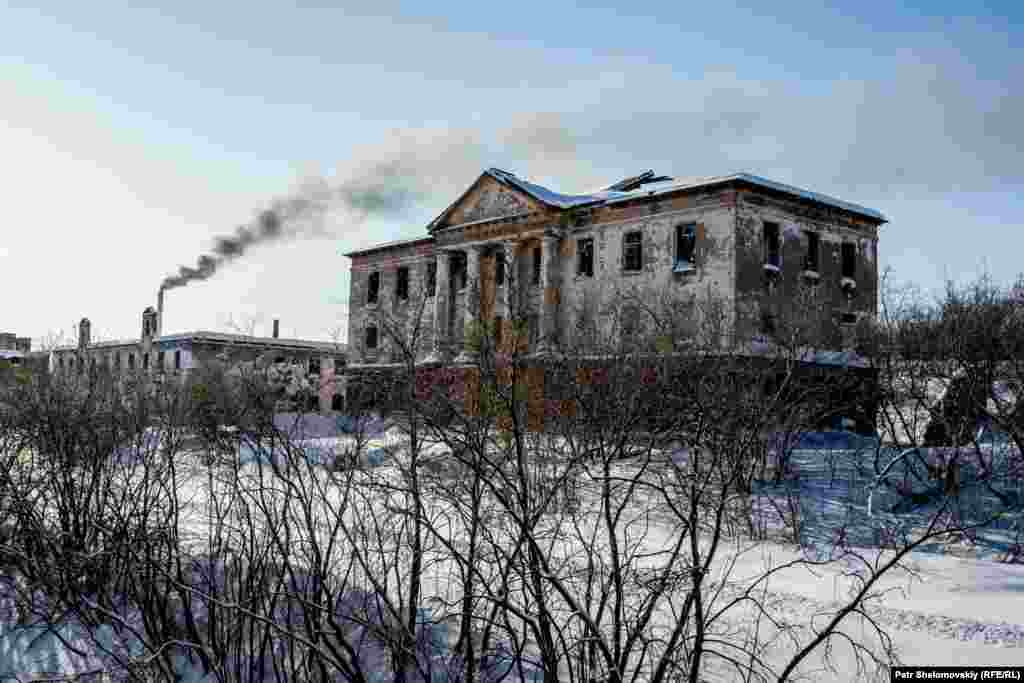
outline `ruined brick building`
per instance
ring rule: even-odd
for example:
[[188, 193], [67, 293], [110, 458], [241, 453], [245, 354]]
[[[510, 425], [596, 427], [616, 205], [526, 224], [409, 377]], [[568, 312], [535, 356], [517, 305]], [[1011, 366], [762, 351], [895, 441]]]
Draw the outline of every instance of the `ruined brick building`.
[[68, 373], [102, 369], [121, 377], [142, 375], [161, 381], [173, 378], [184, 381], [194, 369], [213, 361], [224, 361], [231, 365], [253, 361], [261, 356], [271, 361], [300, 367], [308, 376], [310, 386], [316, 388], [304, 409], [325, 411], [342, 409], [341, 376], [345, 361], [345, 346], [328, 342], [278, 338], [279, 323], [274, 321], [273, 335], [268, 337], [201, 331], [172, 334], [161, 334], [162, 305], [155, 309], [148, 306], [143, 312], [140, 339], [101, 341], [91, 340], [91, 322], [87, 317], [80, 320], [77, 345], [57, 347], [50, 352], [49, 367], [51, 372]]
[[353, 378], [398, 360], [379, 324], [382, 313], [400, 322], [422, 309], [425, 337], [420, 360], [467, 362], [473, 358], [463, 330], [477, 316], [506, 326], [512, 310], [528, 321], [530, 351], [555, 351], [577, 343], [588, 317], [600, 319], [600, 303], [627, 289], [642, 295], [698, 296], [711, 290], [724, 307], [728, 334], [733, 340], [770, 338], [798, 293], [809, 292], [824, 317], [821, 324], [822, 347], [838, 350], [845, 346], [844, 336], [859, 319], [876, 314], [878, 228], [887, 221], [878, 211], [745, 173], [683, 181], [646, 173], [621, 180], [595, 193], [564, 195], [491, 167], [429, 225], [422, 238], [382, 244], [346, 254], [351, 260], [347, 372]]

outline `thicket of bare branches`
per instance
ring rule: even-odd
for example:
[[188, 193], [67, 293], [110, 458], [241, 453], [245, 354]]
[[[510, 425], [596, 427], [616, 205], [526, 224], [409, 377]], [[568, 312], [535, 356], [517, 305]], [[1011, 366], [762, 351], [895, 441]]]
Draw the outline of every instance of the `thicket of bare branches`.
[[[781, 317], [775, 341], [755, 347], [729, 339], [726, 310], [710, 295], [684, 300], [632, 290], [592, 305], [596, 323], [569, 336], [571, 343], [546, 356], [531, 354], [522, 311], [514, 311], [503, 330], [476, 320], [466, 328], [473, 364], [421, 364], [432, 299], [414, 295], [401, 316], [379, 311], [377, 323], [394, 362], [387, 421], [366, 412], [341, 417], [345, 438], [331, 443], [305, 438], [303, 421], [275, 416], [290, 384], [255, 367], [209, 364], [183, 384], [117, 380], [100, 372], [7, 377], [0, 406], [0, 599], [14, 607], [24, 628], [88, 635], [108, 666], [126, 678], [172, 680], [190, 667], [218, 681], [609, 681], [788, 680], [844, 660], [878, 673], [895, 658], [887, 632], [873, 616], [881, 577], [906, 566], [909, 553], [927, 542], [974, 534], [1021, 506], [1004, 475], [1020, 459], [962, 445], [956, 458], [973, 457], [978, 466], [953, 484], [946, 451], [941, 486], [935, 478], [936, 453], [925, 448], [926, 426], [956, 419], [931, 388], [942, 379], [985, 378], [986, 403], [969, 386], [968, 405], [1019, 442], [1015, 350], [1008, 338], [995, 354], [973, 341], [980, 334], [1019, 337], [1014, 299], [999, 298], [999, 314], [983, 307], [985, 291], [950, 292], [940, 312], [887, 299], [880, 322], [859, 345], [871, 372], [813, 365], [817, 313], [798, 310]], [[882, 441], [829, 456], [830, 488], [844, 481], [851, 494], [839, 511], [815, 510], [802, 497], [811, 474], [794, 455], [804, 435], [864, 410], [877, 408]], [[809, 623], [773, 609], [775, 581], [803, 570], [842, 573], [848, 592], [837, 605]], [[937, 325], [948, 338], [938, 352], [931, 338]], [[751, 559], [770, 546], [776, 560]]]

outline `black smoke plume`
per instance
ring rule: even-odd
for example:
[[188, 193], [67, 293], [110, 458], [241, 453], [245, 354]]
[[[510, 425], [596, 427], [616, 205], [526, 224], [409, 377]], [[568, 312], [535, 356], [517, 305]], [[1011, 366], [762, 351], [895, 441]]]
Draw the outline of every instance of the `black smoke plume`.
[[[293, 196], [275, 201], [253, 221], [236, 229], [233, 234], [216, 237], [212, 251], [199, 257], [195, 266], [181, 266], [177, 273], [164, 279], [160, 290], [172, 289], [210, 278], [224, 265], [241, 258], [253, 247], [278, 241], [314, 237], [340, 237], [327, 227], [329, 214], [338, 213], [346, 229], [356, 228], [366, 219], [402, 216], [412, 206], [429, 203], [431, 197], [447, 199], [483, 169], [486, 153], [480, 131], [463, 129], [415, 129], [394, 132], [388, 143], [358, 150], [344, 166], [342, 182], [321, 180], [302, 186]], [[497, 139], [500, 149], [517, 157], [551, 165], [574, 155], [573, 137], [554, 115], [530, 115], [516, 118], [508, 128], [499, 132]]]

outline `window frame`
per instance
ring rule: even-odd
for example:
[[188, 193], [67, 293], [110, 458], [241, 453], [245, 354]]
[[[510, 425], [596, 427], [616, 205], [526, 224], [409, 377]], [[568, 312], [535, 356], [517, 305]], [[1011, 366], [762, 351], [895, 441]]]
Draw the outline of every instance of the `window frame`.
[[779, 223], [771, 221], [764, 221], [762, 228], [763, 264], [777, 268], [781, 268], [782, 263], [781, 244], [781, 232]]
[[367, 283], [367, 292], [366, 305], [375, 305], [379, 303], [380, 296], [381, 274], [382, 273], [378, 270], [369, 273]]
[[819, 231], [807, 231], [808, 244], [804, 259], [804, 270], [808, 272], [812, 272], [816, 273], [820, 272], [820, 260], [821, 243], [820, 239], [821, 235]]
[[844, 278], [856, 279], [857, 269], [857, 257], [856, 246], [855, 242], [845, 241], [841, 243], [840, 252], [841, 277]]
[[410, 272], [408, 266], [401, 266], [396, 269], [395, 297], [397, 301], [408, 301], [409, 297], [410, 281]]
[[[624, 233], [622, 239], [622, 271], [631, 273], [636, 272], [642, 272], [643, 268], [643, 232], [639, 230], [632, 230]], [[636, 255], [636, 264], [631, 264], [631, 253], [635, 249]]]
[[[590, 236], [588, 237], [581, 237], [577, 239], [577, 253], [576, 276], [581, 277], [594, 278], [594, 238]], [[587, 255], [586, 262], [587, 268], [583, 268], [585, 263], [584, 255]]]
[[[673, 268], [680, 271], [691, 269], [696, 265], [697, 224], [694, 222], [676, 224], [674, 234], [675, 244]], [[688, 246], [684, 249], [684, 243], [688, 242]], [[688, 251], [688, 255], [684, 254], [684, 251]]]

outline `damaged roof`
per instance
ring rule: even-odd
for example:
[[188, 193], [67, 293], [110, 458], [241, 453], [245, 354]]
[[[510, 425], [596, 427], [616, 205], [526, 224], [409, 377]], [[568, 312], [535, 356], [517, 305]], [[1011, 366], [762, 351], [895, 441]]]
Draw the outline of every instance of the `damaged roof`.
[[[542, 203], [553, 208], [568, 209], [590, 205], [609, 205], [646, 197], [737, 181], [788, 194], [795, 197], [867, 216], [881, 222], [887, 222], [886, 218], [880, 211], [833, 197], [747, 173], [680, 179], [655, 175], [653, 169], [621, 180], [597, 191], [580, 194], [565, 194], [554, 191], [537, 183], [521, 178], [510, 172], [491, 167], [485, 170], [481, 177], [489, 176], [508, 186], [515, 188]], [[472, 189], [475, 183], [440, 215], [427, 226], [432, 231]]]

